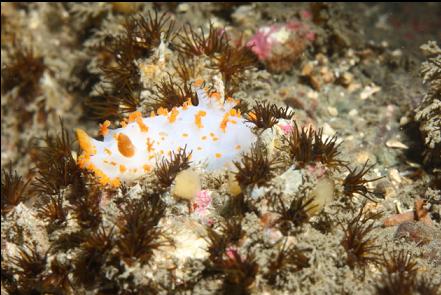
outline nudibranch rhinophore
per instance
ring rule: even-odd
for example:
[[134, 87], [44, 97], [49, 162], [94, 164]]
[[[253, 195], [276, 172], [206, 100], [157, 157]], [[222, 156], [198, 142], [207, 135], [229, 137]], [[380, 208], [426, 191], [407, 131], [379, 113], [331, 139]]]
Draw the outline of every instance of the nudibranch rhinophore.
[[251, 132], [251, 127], [241, 115], [240, 110], [234, 108], [238, 102], [231, 98], [225, 100], [216, 92], [208, 94], [206, 90], [196, 87], [199, 102], [198, 106], [193, 106], [190, 99], [181, 106], [168, 110], [164, 108], [160, 108], [149, 117], [143, 118], [140, 112], [131, 113], [126, 121], [121, 124], [121, 128], [109, 129], [110, 122], [106, 121], [100, 125], [100, 133], [104, 137], [103, 141], [96, 140], [87, 135], [85, 131], [77, 128], [76, 133], [82, 152], [77, 161], [80, 167], [93, 171], [101, 184], [106, 185], [119, 186], [121, 182], [125, 183], [135, 180], [144, 174], [152, 171], [158, 161], [185, 148], [191, 155], [192, 165], [201, 165], [208, 170], [213, 170], [227, 167], [244, 152], [246, 152], [256, 140], [255, 134]]

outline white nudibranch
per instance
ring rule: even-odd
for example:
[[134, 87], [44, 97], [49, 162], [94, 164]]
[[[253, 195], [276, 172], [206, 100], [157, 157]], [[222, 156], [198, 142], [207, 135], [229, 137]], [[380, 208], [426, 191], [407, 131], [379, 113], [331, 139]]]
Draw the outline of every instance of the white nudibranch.
[[104, 138], [102, 142], [89, 137], [85, 131], [77, 128], [76, 133], [82, 153], [78, 159], [79, 166], [94, 172], [100, 183], [104, 185], [109, 184], [116, 187], [123, 183], [132, 181], [153, 170], [157, 162], [173, 153], [185, 148], [191, 155], [192, 165], [200, 165], [208, 170], [214, 170], [230, 166], [233, 160], [239, 158], [242, 153], [247, 151], [256, 140], [256, 136], [251, 132], [251, 128], [241, 115], [240, 110], [234, 108], [238, 102], [230, 97], [224, 102], [220, 95], [215, 92], [208, 95], [206, 91], [200, 88], [196, 88], [199, 102], [197, 106], [193, 106], [190, 99], [179, 107], [175, 107], [170, 111], [164, 108], [160, 108], [149, 117], [143, 118], [140, 112], [135, 112], [130, 114], [127, 121], [122, 123], [122, 128], [108, 129], [110, 122], [106, 121], [100, 125], [100, 132]]

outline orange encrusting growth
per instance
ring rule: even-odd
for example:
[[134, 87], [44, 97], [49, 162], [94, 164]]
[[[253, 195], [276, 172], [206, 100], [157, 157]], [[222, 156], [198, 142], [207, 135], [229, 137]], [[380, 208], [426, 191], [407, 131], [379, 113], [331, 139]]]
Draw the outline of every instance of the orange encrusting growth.
[[128, 136], [122, 133], [119, 133], [117, 139], [118, 145], [118, 149], [121, 154], [126, 157], [132, 157], [135, 153], [135, 147]]

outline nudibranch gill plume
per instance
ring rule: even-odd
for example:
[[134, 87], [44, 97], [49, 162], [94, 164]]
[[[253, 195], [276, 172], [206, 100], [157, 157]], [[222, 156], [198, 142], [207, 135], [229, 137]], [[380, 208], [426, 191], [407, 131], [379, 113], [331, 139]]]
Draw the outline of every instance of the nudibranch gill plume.
[[122, 183], [130, 182], [153, 170], [158, 161], [185, 148], [187, 152], [191, 152], [191, 160], [193, 165], [200, 165], [209, 171], [227, 167], [244, 152], [248, 151], [256, 140], [256, 136], [251, 130], [250, 123], [243, 118], [239, 109], [235, 108], [238, 102], [232, 98], [223, 99], [219, 93], [215, 92], [208, 93], [206, 89], [196, 88], [199, 102], [197, 106], [192, 105], [191, 100], [187, 100], [182, 106], [170, 109], [159, 108], [156, 112], [152, 112], [149, 117], [143, 118], [141, 112], [132, 112], [126, 121], [122, 122], [122, 128], [109, 129], [111, 123], [106, 121], [100, 125], [100, 134], [104, 137], [102, 142], [91, 137], [83, 130], [77, 128], [76, 133], [82, 153], [78, 158], [78, 166], [93, 172], [101, 184], [117, 187]]

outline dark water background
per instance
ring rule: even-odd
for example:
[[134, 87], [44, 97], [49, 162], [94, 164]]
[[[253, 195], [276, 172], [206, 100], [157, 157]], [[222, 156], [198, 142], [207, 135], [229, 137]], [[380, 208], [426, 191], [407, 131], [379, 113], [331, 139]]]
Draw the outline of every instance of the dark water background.
[[373, 3], [344, 3], [348, 10], [353, 10], [353, 17], [360, 22], [368, 40], [371, 39], [377, 42], [387, 41], [391, 47], [403, 50], [403, 53], [410, 54], [422, 57], [419, 51], [419, 47], [430, 39], [441, 43], [441, 3], [432, 2], [406, 3]]

